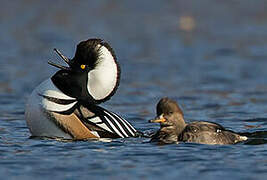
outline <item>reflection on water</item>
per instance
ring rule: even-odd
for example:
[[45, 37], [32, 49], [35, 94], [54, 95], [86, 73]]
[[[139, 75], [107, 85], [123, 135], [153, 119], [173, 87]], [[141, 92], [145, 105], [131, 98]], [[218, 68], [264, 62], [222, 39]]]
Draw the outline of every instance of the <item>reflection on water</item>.
[[255, 145], [266, 144], [267, 142], [267, 131], [261, 130], [260, 130], [259, 126], [257, 126], [253, 128], [257, 129], [251, 132], [244, 132], [240, 134], [247, 136], [249, 138], [247, 142], [244, 144], [251, 145]]
[[267, 140], [262, 138], [252, 138], [250, 139], [244, 144], [249, 145], [255, 145], [266, 144], [267, 142]]
[[[1, 34], [0, 46], [0, 174], [4, 177], [12, 179], [119, 179], [187, 179], [191, 178], [206, 179], [264, 179], [267, 175], [267, 120], [267, 60], [267, 31], [265, 2], [244, 0], [240, 3], [232, 1], [177, 1], [167, 2], [152, 0], [148, 1], [149, 6], [144, 5], [143, 1], [99, 1], [95, 2], [77, 1], [68, 2], [56, 1], [49, 5], [44, 1], [28, 1], [22, 0], [18, 2], [2, 2], [0, 9]], [[138, 129], [149, 135], [159, 129], [158, 125], [146, 122], [155, 116], [155, 105], [161, 97], [168, 96], [178, 101], [185, 114], [185, 119], [189, 122], [200, 120], [216, 122], [231, 130], [238, 132], [249, 137], [248, 141], [234, 145], [216, 146], [184, 143], [159, 146], [149, 143], [149, 138], [114, 139], [110, 142], [102, 141], [61, 141], [31, 138], [24, 119], [24, 103], [34, 87], [54, 73], [56, 69], [48, 66], [47, 59], [57, 62], [58, 58], [53, 52], [53, 48], [58, 48], [69, 57], [73, 57], [76, 44], [80, 41], [94, 37], [102, 38], [109, 42], [114, 49], [122, 68], [122, 80], [118, 91], [114, 97], [102, 106], [115, 112], [126, 118]]]

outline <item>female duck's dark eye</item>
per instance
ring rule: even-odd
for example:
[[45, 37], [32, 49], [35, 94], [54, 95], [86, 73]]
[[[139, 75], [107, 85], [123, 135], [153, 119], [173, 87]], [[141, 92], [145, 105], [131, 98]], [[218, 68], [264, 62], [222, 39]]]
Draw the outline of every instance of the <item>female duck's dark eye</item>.
[[171, 112], [170, 110], [169, 114], [173, 114], [172, 110]]

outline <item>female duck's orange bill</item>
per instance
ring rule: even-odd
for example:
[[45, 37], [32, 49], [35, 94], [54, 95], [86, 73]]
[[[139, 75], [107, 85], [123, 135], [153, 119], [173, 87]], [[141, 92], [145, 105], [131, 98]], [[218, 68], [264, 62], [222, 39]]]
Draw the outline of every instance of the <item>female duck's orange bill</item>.
[[166, 122], [166, 120], [163, 115], [163, 114], [159, 116], [152, 120], [149, 120], [150, 123], [161, 123]]

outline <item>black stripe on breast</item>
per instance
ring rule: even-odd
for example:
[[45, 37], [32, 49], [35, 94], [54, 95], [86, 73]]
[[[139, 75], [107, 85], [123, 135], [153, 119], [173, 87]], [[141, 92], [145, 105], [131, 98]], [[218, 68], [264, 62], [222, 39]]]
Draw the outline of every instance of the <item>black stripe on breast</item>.
[[69, 109], [65, 111], [53, 111], [58, 113], [60, 114], [67, 115], [68, 115], [72, 114], [75, 110], [77, 107], [77, 102], [74, 106]]
[[[63, 99], [59, 99], [52, 97], [47, 96], [40, 94], [38, 95], [48, 100], [49, 101], [62, 105], [68, 105], [74, 102], [76, 102], [76, 100], [69, 100]], [[65, 111], [52, 111], [50, 112], [54, 112], [65, 115], [69, 115], [74, 112], [74, 111], [77, 107], [77, 103], [75, 104], [69, 109]]]
[[52, 97], [47, 96], [40, 94], [38, 95], [48, 100], [49, 101], [59, 104], [63, 105], [67, 105], [72, 103], [78, 100], [72, 100], [64, 99], [60, 99]]

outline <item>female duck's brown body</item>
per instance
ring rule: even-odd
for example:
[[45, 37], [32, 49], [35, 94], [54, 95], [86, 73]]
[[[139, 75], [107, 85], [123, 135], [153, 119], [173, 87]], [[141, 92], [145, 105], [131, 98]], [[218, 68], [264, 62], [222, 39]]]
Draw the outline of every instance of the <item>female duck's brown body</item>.
[[150, 122], [158, 123], [162, 124], [160, 130], [152, 137], [151, 142], [157, 142], [161, 144], [172, 143], [176, 143], [180, 141], [185, 142], [189, 142], [205, 144], [234, 144], [243, 141], [247, 140], [247, 137], [246, 137], [225, 129], [225, 128], [220, 125], [215, 123], [202, 121], [198, 121], [188, 124], [186, 124], [183, 117], [183, 113], [176, 102], [168, 98], [162, 98], [157, 105], [157, 118], [153, 120], [150, 120]]

